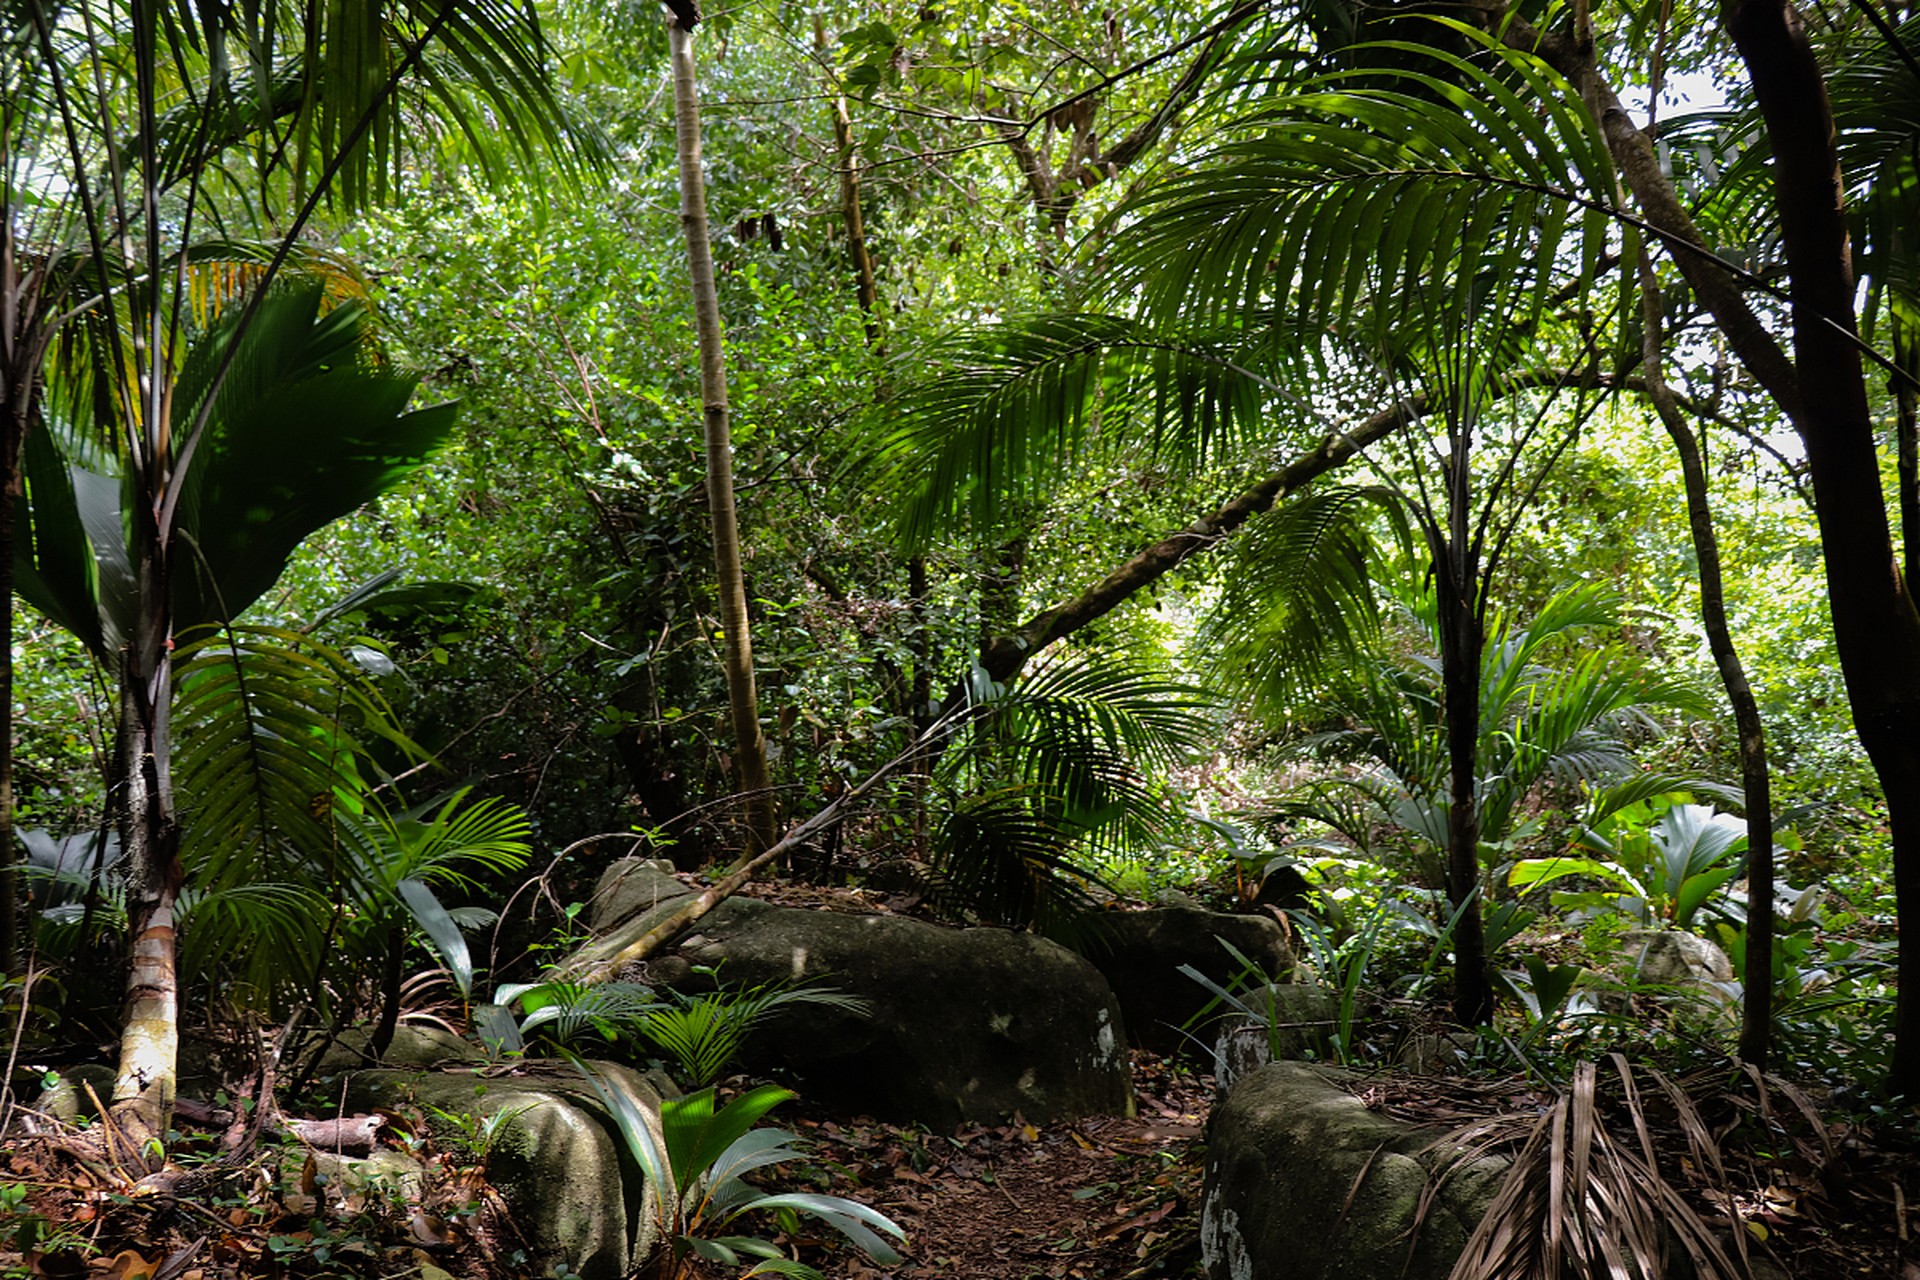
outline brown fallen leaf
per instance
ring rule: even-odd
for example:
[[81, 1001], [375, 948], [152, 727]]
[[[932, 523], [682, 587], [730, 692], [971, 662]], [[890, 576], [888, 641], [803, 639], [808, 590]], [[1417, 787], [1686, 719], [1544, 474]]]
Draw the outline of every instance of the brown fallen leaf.
[[151, 1280], [158, 1265], [131, 1249], [127, 1249], [110, 1259], [96, 1259], [89, 1267], [102, 1280]]
[[445, 1222], [436, 1217], [416, 1208], [409, 1221], [409, 1234], [419, 1243], [426, 1246], [435, 1247], [445, 1245], [448, 1241]]

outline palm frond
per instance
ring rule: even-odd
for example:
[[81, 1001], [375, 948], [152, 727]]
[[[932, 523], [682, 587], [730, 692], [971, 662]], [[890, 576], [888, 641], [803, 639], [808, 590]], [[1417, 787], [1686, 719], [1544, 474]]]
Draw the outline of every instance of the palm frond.
[[1896, 27], [1876, 32], [1854, 46], [1829, 81], [1842, 168], [1849, 181], [1855, 217], [1857, 263], [1880, 303], [1910, 326], [1920, 321], [1920, 244], [1915, 241], [1915, 227], [1920, 225], [1920, 68], [1915, 59], [1920, 47], [1920, 16], [1910, 14]]
[[331, 878], [318, 870], [344, 857], [337, 816], [354, 809], [369, 780], [376, 743], [406, 755], [417, 754], [395, 725], [393, 712], [351, 659], [305, 635], [282, 630], [246, 627], [191, 637], [175, 654], [174, 768], [183, 828], [182, 856], [193, 884], [210, 894], [253, 881], [275, 868], [324, 881]]
[[1249, 441], [1270, 396], [1260, 377], [1249, 369], [1278, 338], [1250, 339], [1241, 327], [1210, 334], [1174, 325], [1161, 330], [1113, 315], [1068, 313], [1043, 315], [961, 332], [902, 358], [902, 393], [881, 406], [887, 428], [877, 456], [878, 488], [894, 496], [901, 536], [912, 547], [965, 525], [995, 528], [1004, 512], [1053, 492], [1060, 472], [1099, 444], [1123, 439], [1192, 464], [1235, 453]]
[[261, 1006], [283, 993], [290, 981], [304, 982], [312, 977], [312, 957], [316, 952], [333, 904], [311, 885], [292, 882], [252, 881], [224, 886], [215, 891], [198, 888], [183, 889], [179, 905], [182, 968], [190, 975], [211, 979], [224, 996], [243, 1006]]
[[1046, 935], [1072, 934], [1077, 921], [1098, 904], [1095, 890], [1105, 886], [1075, 862], [1071, 852], [1082, 831], [1065, 828], [1035, 812], [1032, 793], [1026, 787], [975, 797], [946, 813], [935, 836], [935, 870], [932, 880], [934, 905], [952, 917], [970, 916], [1005, 927], [1030, 927]]
[[1471, 58], [1423, 45], [1392, 41], [1369, 47], [1400, 61], [1334, 72], [1244, 121], [1241, 141], [1139, 198], [1116, 215], [1128, 221], [1115, 238], [1119, 290], [1142, 288], [1149, 313], [1219, 323], [1279, 300], [1298, 321], [1349, 332], [1370, 349], [1391, 338], [1400, 316], [1384, 299], [1417, 297], [1419, 309], [1457, 322], [1475, 310], [1537, 321], [1550, 273], [1585, 285], [1599, 267], [1614, 206], [1611, 162], [1575, 91], [1543, 63], [1459, 22], [1435, 20], [1474, 52]]
[[[1631, 1069], [1615, 1054], [1624, 1096], [1639, 1142], [1622, 1142], [1610, 1134], [1598, 1101], [1598, 1074], [1592, 1062], [1577, 1063], [1571, 1087], [1538, 1117], [1523, 1120], [1525, 1140], [1491, 1206], [1471, 1234], [1450, 1275], [1451, 1280], [1524, 1280], [1563, 1275], [1575, 1280], [1672, 1274], [1672, 1249], [1677, 1244], [1702, 1280], [1744, 1280], [1749, 1275], [1743, 1227], [1735, 1225], [1731, 1252], [1682, 1191], [1667, 1180], [1650, 1139]], [[1734, 1203], [1718, 1153], [1698, 1109], [1684, 1090], [1659, 1072], [1652, 1073], [1676, 1110], [1697, 1168], [1725, 1191], [1729, 1211]], [[1473, 1143], [1484, 1148], [1507, 1125], [1494, 1121], [1472, 1128]]]
[[207, 383], [232, 344], [240, 346], [218, 391], [207, 431], [182, 488], [178, 525], [192, 545], [175, 585], [175, 615], [182, 626], [235, 618], [277, 580], [294, 548], [315, 531], [383, 493], [437, 450], [452, 429], [456, 410], [452, 404], [407, 412], [416, 383], [377, 369], [364, 309], [353, 303], [322, 313], [319, 287], [277, 290], [256, 312], [243, 335], [224, 322], [196, 345], [181, 374], [176, 397], [183, 419], [200, 409]]
[[1404, 550], [1410, 536], [1403, 509], [1392, 491], [1378, 488], [1333, 487], [1314, 491], [1258, 519], [1236, 540], [1222, 595], [1202, 625], [1199, 643], [1218, 656], [1218, 669], [1270, 719], [1285, 719], [1308, 690], [1326, 677], [1333, 663], [1356, 664], [1380, 630], [1373, 578], [1377, 550], [1368, 517], [1380, 513]]

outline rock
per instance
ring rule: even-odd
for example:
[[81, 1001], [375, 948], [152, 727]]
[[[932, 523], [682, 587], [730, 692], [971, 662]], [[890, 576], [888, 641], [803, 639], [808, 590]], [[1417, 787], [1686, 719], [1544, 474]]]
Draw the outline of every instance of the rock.
[[1632, 965], [1632, 976], [1641, 984], [1698, 987], [1733, 981], [1731, 961], [1723, 950], [1708, 940], [1683, 930], [1632, 930], [1621, 935], [1625, 948], [1623, 954]]
[[1296, 866], [1282, 866], [1271, 871], [1261, 880], [1254, 899], [1257, 904], [1285, 910], [1306, 910], [1312, 906], [1314, 887]]
[[[459, 1118], [506, 1116], [491, 1135], [485, 1158], [489, 1181], [501, 1192], [538, 1268], [550, 1270], [561, 1264], [585, 1280], [621, 1280], [652, 1248], [656, 1225], [644, 1209], [646, 1189], [638, 1169], [592, 1088], [569, 1067], [546, 1069], [530, 1063], [517, 1075], [489, 1079], [461, 1070], [424, 1072], [372, 1068], [351, 1073], [346, 1089], [347, 1106], [364, 1109], [417, 1110], [441, 1142], [472, 1142], [481, 1129]], [[649, 1117], [658, 1117], [659, 1093], [637, 1073], [619, 1065], [596, 1063], [606, 1083], [625, 1092]]]
[[[325, 1184], [334, 1194], [363, 1197], [369, 1204], [417, 1205], [424, 1191], [424, 1165], [417, 1159], [392, 1149], [380, 1149], [365, 1157], [349, 1157], [322, 1150], [311, 1153], [317, 1175], [325, 1179]], [[295, 1147], [290, 1154], [299, 1159], [299, 1165], [289, 1170], [295, 1179], [299, 1178], [306, 1156]]]
[[1378, 1280], [1444, 1280], [1472, 1230], [1497, 1192], [1508, 1165], [1504, 1159], [1485, 1157], [1454, 1165], [1434, 1195], [1417, 1236], [1407, 1236], [1432, 1173], [1463, 1154], [1426, 1131], [1375, 1113], [1335, 1083], [1336, 1070], [1276, 1061], [1241, 1079], [1210, 1121], [1201, 1226], [1202, 1258], [1210, 1280]]
[[[451, 1064], [479, 1064], [488, 1060], [480, 1046], [443, 1027], [403, 1022], [397, 1025], [387, 1051], [379, 1061], [382, 1066], [426, 1068]], [[322, 1056], [318, 1069], [323, 1073], [334, 1074], [373, 1064], [367, 1050], [372, 1029], [358, 1026], [342, 1032]]]
[[580, 973], [601, 968], [690, 900], [697, 893], [672, 875], [670, 862], [629, 858], [613, 862], [602, 875], [594, 894], [589, 921], [597, 936], [575, 951], [560, 968], [569, 973]]
[[99, 1112], [88, 1092], [89, 1085], [101, 1104], [110, 1106], [117, 1076], [115, 1068], [102, 1064], [79, 1064], [58, 1069], [57, 1077], [45, 1085], [35, 1104], [36, 1110], [66, 1125], [97, 1119]]
[[[1170, 906], [1140, 911], [1102, 913], [1092, 918], [1091, 939], [1083, 950], [1118, 996], [1131, 1043], [1160, 1053], [1204, 1051], [1211, 1040], [1182, 1032], [1183, 1027], [1204, 1037], [1205, 1028], [1188, 1028], [1214, 998], [1206, 988], [1178, 970], [1188, 964], [1224, 987], [1271, 981], [1290, 973], [1296, 961], [1280, 924], [1269, 916], [1217, 913], [1190, 906]], [[1220, 944], [1223, 938], [1262, 970], [1254, 976], [1242, 973], [1243, 966]]]
[[1413, 1074], [1424, 1075], [1446, 1074], [1458, 1071], [1471, 1060], [1480, 1047], [1479, 1037], [1467, 1032], [1451, 1032], [1440, 1034], [1423, 1032], [1410, 1035], [1396, 1049], [1393, 1058], [1395, 1065]]
[[650, 911], [664, 903], [677, 901], [692, 896], [695, 891], [675, 877], [673, 863], [664, 859], [624, 858], [611, 863], [599, 878], [589, 909], [589, 923], [596, 932], [604, 932], [637, 914]]
[[1332, 1057], [1331, 1035], [1340, 1013], [1337, 993], [1313, 984], [1275, 984], [1247, 994], [1244, 1002], [1262, 1014], [1259, 1018], [1237, 1013], [1221, 1022], [1214, 1043], [1214, 1072], [1218, 1091], [1223, 1096], [1237, 1080], [1269, 1062], [1301, 1059], [1328, 1060]]
[[690, 992], [713, 983], [692, 966], [718, 966], [728, 988], [810, 979], [868, 1002], [865, 1014], [810, 1003], [780, 1009], [749, 1037], [743, 1063], [756, 1071], [787, 1074], [813, 1100], [852, 1112], [949, 1129], [965, 1121], [1004, 1122], [1017, 1112], [1034, 1122], [1126, 1112], [1131, 1104], [1130, 1075], [1119, 1004], [1097, 969], [1075, 953], [1041, 937], [991, 928], [952, 929], [902, 917], [809, 911], [735, 897], [701, 919], [699, 936], [649, 965], [648, 977]]

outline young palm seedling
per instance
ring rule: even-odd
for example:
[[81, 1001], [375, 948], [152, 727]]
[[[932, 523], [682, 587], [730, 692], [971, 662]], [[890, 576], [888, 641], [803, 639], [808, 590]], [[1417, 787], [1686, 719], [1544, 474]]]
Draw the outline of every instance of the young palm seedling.
[[646, 1280], [680, 1280], [687, 1272], [689, 1255], [730, 1266], [748, 1266], [742, 1276], [773, 1275], [825, 1280], [817, 1269], [787, 1257], [769, 1240], [732, 1233], [738, 1220], [759, 1209], [810, 1215], [845, 1235], [877, 1262], [890, 1265], [901, 1259], [880, 1233], [903, 1239], [904, 1230], [880, 1212], [846, 1198], [802, 1193], [768, 1193], [743, 1181], [744, 1174], [800, 1156], [794, 1135], [783, 1130], [753, 1128], [768, 1111], [795, 1095], [775, 1086], [759, 1086], [717, 1110], [711, 1087], [682, 1098], [663, 1100], [657, 1126], [625, 1093], [611, 1087], [581, 1060], [572, 1058], [614, 1119], [627, 1148], [647, 1179], [647, 1207], [658, 1228], [656, 1251], [638, 1273]]

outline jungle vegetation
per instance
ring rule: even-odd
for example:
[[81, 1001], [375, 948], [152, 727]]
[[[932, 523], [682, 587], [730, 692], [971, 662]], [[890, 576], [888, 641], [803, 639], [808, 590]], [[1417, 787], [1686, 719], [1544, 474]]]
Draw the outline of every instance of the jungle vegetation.
[[[690, 34], [638, 5], [0, 0], [0, 552], [11, 639], [0, 681], [13, 729], [0, 743], [0, 939], [11, 1011], [45, 1041], [120, 1045], [113, 1113], [130, 1161], [163, 1159], [181, 1022], [219, 1014], [393, 1029], [406, 973], [440, 964], [530, 982], [606, 860], [637, 849], [694, 870], [772, 858], [800, 878], [909, 877], [945, 917], [1060, 931], [1109, 891], [1243, 893], [1282, 869], [1303, 879], [1331, 928], [1413, 957], [1414, 992], [1466, 1027], [1541, 1017], [1542, 937], [1599, 961], [1642, 924], [1694, 929], [1735, 957], [1737, 1013], [1710, 1033], [1719, 1053], [1877, 1095], [1920, 1096], [1920, 879], [1920, 341], [1920, 16], [1890, 0], [1821, 7], [1247, 0], [1194, 12], [1147, 5], [716, 6]], [[447, 941], [508, 903], [492, 956]], [[68, 997], [100, 981], [127, 993], [118, 1008]]]

